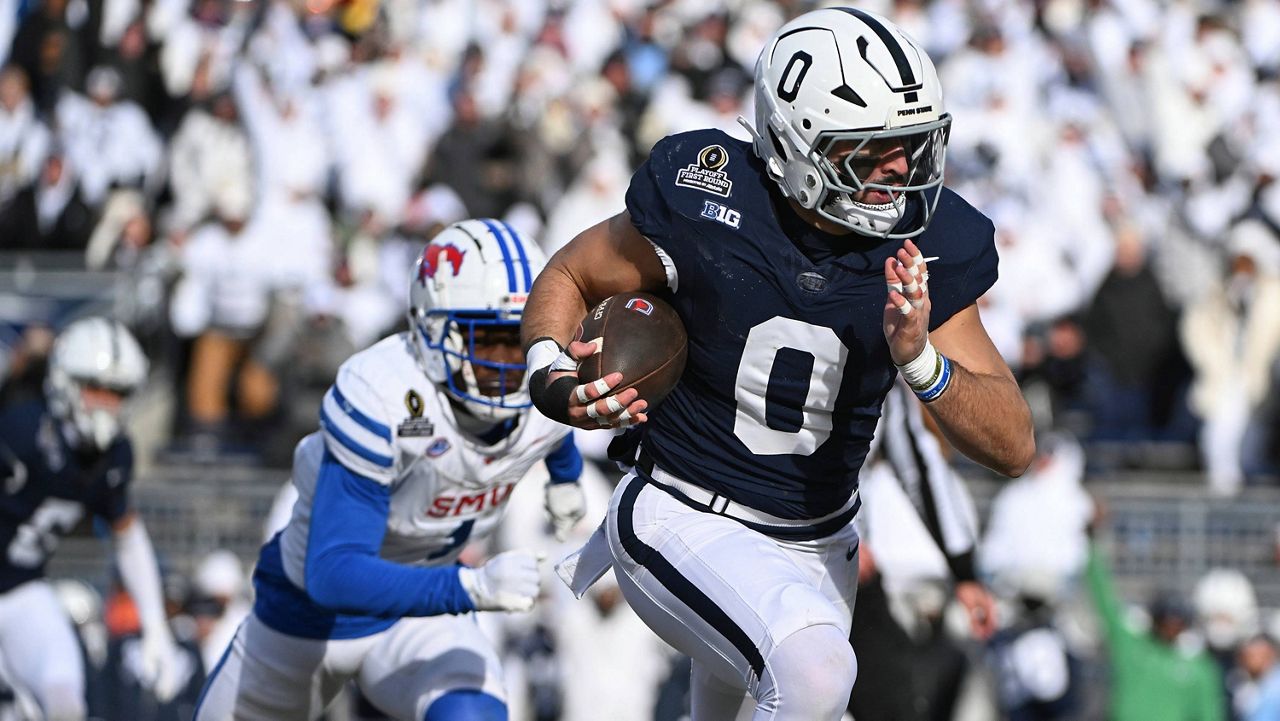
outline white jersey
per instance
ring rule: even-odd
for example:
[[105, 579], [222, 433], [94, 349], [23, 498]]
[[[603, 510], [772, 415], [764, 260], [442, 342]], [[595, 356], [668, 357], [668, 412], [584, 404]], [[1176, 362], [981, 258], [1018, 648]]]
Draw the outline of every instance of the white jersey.
[[416, 360], [408, 333], [386, 338], [349, 359], [340, 368], [337, 379], [324, 398], [321, 413], [321, 430], [304, 438], [295, 449], [292, 482], [300, 495], [280, 539], [283, 568], [291, 584], [305, 589], [305, 567], [312, 503], [322, 461], [327, 453], [351, 471], [390, 487], [390, 511], [380, 557], [401, 564], [452, 565], [468, 541], [490, 534], [499, 521], [515, 484], [562, 442], [572, 429], [548, 419], [531, 408], [510, 434], [491, 446], [459, 431], [452, 406], [445, 395], [425, 377]]

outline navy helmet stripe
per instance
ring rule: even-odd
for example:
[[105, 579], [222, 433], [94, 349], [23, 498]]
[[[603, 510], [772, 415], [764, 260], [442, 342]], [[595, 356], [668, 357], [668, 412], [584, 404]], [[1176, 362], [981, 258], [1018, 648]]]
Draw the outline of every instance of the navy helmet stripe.
[[508, 288], [509, 292], [513, 293], [517, 292], [517, 286], [515, 278], [515, 274], [514, 261], [503, 234], [499, 229], [494, 221], [489, 219], [482, 219], [481, 221], [487, 228], [495, 238], [501, 251], [507, 270]]
[[854, 8], [840, 7], [835, 9], [853, 15], [869, 26], [888, 48], [897, 66], [901, 80], [904, 86], [914, 86], [917, 82], [909, 61], [899, 42], [887, 28], [872, 16], [865, 12]]
[[516, 249], [523, 274], [524, 282], [524, 291], [527, 292], [531, 290], [533, 280], [531, 268], [528, 257], [525, 251], [523, 241], [515, 229], [504, 221], [499, 221], [500, 226], [507, 232], [512, 242]]
[[634, 506], [637, 497], [647, 484], [639, 477], [635, 477], [622, 494], [617, 518], [619, 539], [626, 553], [647, 570], [670, 592], [685, 605], [708, 623], [743, 655], [758, 679], [763, 677], [765, 664], [762, 654], [744, 630], [719, 606], [687, 578], [681, 574], [674, 565], [654, 548], [644, 543], [635, 533], [633, 521]]

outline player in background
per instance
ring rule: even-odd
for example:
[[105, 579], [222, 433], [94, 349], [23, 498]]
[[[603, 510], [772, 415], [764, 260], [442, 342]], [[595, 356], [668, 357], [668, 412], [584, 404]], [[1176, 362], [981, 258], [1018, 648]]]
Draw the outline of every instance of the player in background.
[[10, 406], [0, 413], [0, 541], [0, 660], [19, 688], [34, 697], [49, 721], [68, 721], [86, 718], [85, 675], [81, 650], [71, 623], [45, 576], [45, 567], [61, 536], [71, 532], [88, 513], [110, 524], [116, 561], [122, 581], [137, 607], [142, 630], [140, 677], [161, 703], [170, 700], [189, 671], [181, 667], [166, 615], [159, 572], [149, 536], [129, 503], [128, 489], [133, 470], [133, 449], [122, 423], [129, 396], [145, 382], [149, 363], [137, 342], [120, 323], [95, 316], [73, 322], [62, 331], [51, 348], [43, 398]]
[[577, 480], [583, 464], [568, 429], [531, 409], [519, 339], [519, 322], [529, 289], [546, 262], [537, 246], [500, 221], [470, 219], [445, 228], [422, 252], [410, 281], [409, 331], [391, 336], [346, 360], [322, 403], [319, 430], [303, 439], [295, 450], [292, 480], [299, 494], [288, 525], [263, 547], [254, 577], [257, 601], [207, 683], [195, 717], [197, 721], [309, 720], [319, 717], [348, 680], [355, 679], [366, 698], [389, 716], [407, 721], [505, 721], [507, 714], [499, 657], [470, 613], [476, 611], [529, 611], [538, 593], [538, 566], [533, 553], [519, 550], [498, 554], [476, 569], [456, 562], [466, 543], [486, 537], [500, 521], [513, 488], [535, 463], [545, 461], [551, 476], [545, 501], [558, 534], [565, 534], [585, 511]]
[[[964, 652], [939, 628], [920, 628], [921, 616], [914, 617], [915, 627], [903, 622], [904, 598], [932, 596], [927, 590], [937, 588], [938, 604], [942, 604], [944, 584], [951, 583], [955, 598], [968, 614], [971, 637], [985, 642], [997, 629], [994, 597], [978, 579], [975, 556], [978, 534], [977, 518], [968, 489], [952, 467], [923, 407], [905, 381], [899, 377], [888, 394], [859, 482], [864, 504], [857, 518], [860, 539], [858, 599], [851, 641], [861, 663], [849, 709], [860, 721], [917, 717], [925, 702], [928, 714], [945, 716], [955, 700], [968, 665]], [[916, 660], [927, 655], [930, 661], [923, 670]]]
[[[558, 252], [534, 286], [523, 326], [534, 401], [548, 416], [582, 428], [642, 423], [635, 469], [617, 488], [601, 535], [562, 568], [579, 592], [611, 562], [627, 600], [656, 633], [693, 660], [694, 721], [741, 718], [817, 721], [841, 717], [858, 669], [848, 639], [856, 585], [858, 475], [886, 394], [898, 373], [907, 380], [954, 447], [1001, 474], [1020, 475], [1035, 454], [1030, 413], [1016, 382], [983, 328], [975, 302], [997, 278], [993, 225], [941, 182], [949, 123], [934, 66], [921, 47], [885, 18], [849, 7], [806, 12], [770, 38], [756, 66], [754, 144], [708, 129], [660, 140], [630, 182], [626, 211], [584, 231]], [[689, 332], [688, 363], [680, 383], [652, 414], [633, 388], [610, 395], [621, 374], [579, 386], [575, 366], [595, 348], [573, 338], [587, 307], [612, 294], [637, 290], [656, 292], [674, 305]]]

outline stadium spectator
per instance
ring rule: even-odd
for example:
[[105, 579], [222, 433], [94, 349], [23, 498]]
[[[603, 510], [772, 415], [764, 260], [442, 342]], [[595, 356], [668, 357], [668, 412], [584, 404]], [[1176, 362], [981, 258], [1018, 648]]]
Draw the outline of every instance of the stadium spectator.
[[227, 424], [231, 417], [230, 390], [235, 389], [239, 414], [248, 419], [262, 419], [275, 409], [278, 387], [276, 375], [249, 351], [267, 323], [271, 303], [270, 252], [281, 244], [260, 224], [250, 223], [251, 201], [246, 190], [233, 187], [225, 188], [215, 201], [216, 220], [200, 227], [182, 249], [183, 274], [170, 308], [174, 330], [181, 336], [195, 338], [186, 385], [186, 403], [194, 433], [206, 434], [204, 443], [216, 446], [229, 438]]
[[1110, 718], [1114, 721], [1220, 721], [1225, 718], [1226, 706], [1221, 675], [1212, 658], [1205, 652], [1183, 644], [1179, 640], [1192, 622], [1192, 611], [1177, 593], [1162, 591], [1149, 606], [1150, 630], [1139, 630], [1128, 624], [1122, 602], [1113, 587], [1113, 579], [1099, 548], [1091, 545], [1086, 572], [1088, 588], [1098, 613], [1111, 664]]
[[21, 67], [11, 64], [0, 68], [0, 204], [5, 203], [37, 177], [51, 142], [51, 134], [37, 115], [35, 106], [31, 98], [29, 77]]
[[1247, 473], [1259, 471], [1258, 433], [1262, 430], [1253, 423], [1258, 409], [1271, 392], [1273, 368], [1280, 354], [1280, 242], [1265, 224], [1251, 219], [1237, 225], [1232, 231], [1226, 271], [1204, 297], [1185, 310], [1180, 329], [1183, 348], [1195, 372], [1190, 399], [1193, 411], [1204, 421], [1200, 436], [1200, 449], [1211, 492], [1231, 496], [1239, 491]]
[[1277, 661], [1276, 643], [1269, 636], [1258, 634], [1245, 641], [1238, 652], [1238, 667], [1243, 677], [1233, 696], [1233, 709], [1240, 721], [1273, 721], [1280, 718], [1280, 665]]
[[86, 202], [96, 209], [101, 207], [112, 190], [118, 188], [133, 188], [141, 190], [150, 198], [159, 192], [163, 173], [163, 145], [144, 111], [136, 103], [121, 98], [122, 80], [118, 70], [99, 65], [91, 71], [86, 80], [87, 97], [74, 93], [65, 93], [57, 104], [56, 117], [60, 139], [66, 146], [68, 156], [78, 172], [78, 184]]
[[14, 196], [0, 210], [0, 248], [7, 250], [50, 251], [83, 251], [97, 222], [97, 213], [85, 200], [78, 185], [74, 166], [60, 148], [55, 148], [44, 160], [38, 177]]
[[186, 234], [212, 213], [215, 198], [222, 188], [235, 186], [250, 187], [252, 181], [253, 158], [248, 138], [240, 122], [238, 106], [229, 93], [221, 93], [211, 99], [207, 106], [196, 106], [190, 109], [182, 120], [169, 144], [169, 178], [173, 201], [168, 221], [171, 232]]
[[442, 135], [428, 163], [425, 175], [427, 183], [444, 183], [456, 191], [470, 215], [476, 217], [497, 217], [515, 201], [517, 174], [513, 155], [514, 141], [508, 129], [501, 122], [483, 117], [471, 90], [461, 87], [452, 94], [453, 123]]
[[1150, 264], [1148, 243], [1133, 226], [1127, 226], [1117, 231], [1114, 263], [1085, 312], [1082, 321], [1087, 338], [1089, 362], [1087, 384], [1088, 399], [1093, 425], [1091, 437], [1098, 440], [1135, 442], [1154, 439], [1163, 419], [1159, 418], [1161, 406], [1168, 407], [1161, 397], [1174, 394], [1175, 378], [1172, 369], [1178, 353], [1175, 312], [1170, 306]]
[[86, 69], [84, 55], [70, 15], [68, 0], [46, 0], [23, 18], [17, 30], [9, 55], [10, 60], [25, 71], [32, 85], [32, 95], [39, 110], [46, 115], [52, 113], [64, 90], [80, 87]]

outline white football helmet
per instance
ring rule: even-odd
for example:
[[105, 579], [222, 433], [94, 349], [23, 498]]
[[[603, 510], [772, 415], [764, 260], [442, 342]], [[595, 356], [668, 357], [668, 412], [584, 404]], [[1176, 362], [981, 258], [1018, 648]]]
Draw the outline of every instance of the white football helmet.
[[[129, 331], [119, 322], [99, 317], [90, 317], [73, 322], [60, 333], [51, 349], [45, 387], [51, 413], [68, 424], [80, 447], [101, 451], [107, 449], [122, 432], [122, 421], [128, 397], [142, 385], [146, 378], [149, 364], [143, 350]], [[120, 405], [114, 408], [86, 401], [86, 390], [99, 389], [112, 391], [123, 397]]]
[[[410, 282], [409, 322], [419, 363], [426, 376], [478, 418], [497, 420], [509, 419], [532, 405], [528, 390], [525, 362], [505, 363], [480, 359], [475, 354], [474, 331], [481, 327], [506, 326], [518, 331], [525, 303], [534, 280], [547, 262], [540, 248], [499, 219], [464, 220], [449, 226], [432, 239], [420, 255]], [[479, 366], [498, 372], [497, 394], [487, 394], [481, 391], [474, 371]]]
[[[828, 219], [864, 235], [885, 238], [908, 238], [921, 234], [933, 215], [940, 191], [951, 118], [944, 110], [940, 85], [934, 65], [923, 49], [890, 21], [874, 13], [852, 8], [826, 8], [804, 14], [780, 28], [762, 50], [755, 69], [755, 108], [754, 149], [786, 196]], [[906, 151], [908, 170], [904, 178], [871, 178], [871, 169], [855, 161], [860, 150], [883, 147], [883, 140]], [[874, 205], [853, 200], [854, 194], [867, 189], [885, 192], [891, 201]], [[894, 231], [911, 201], [918, 221]], [[833, 162], [834, 151], [848, 152]]]

